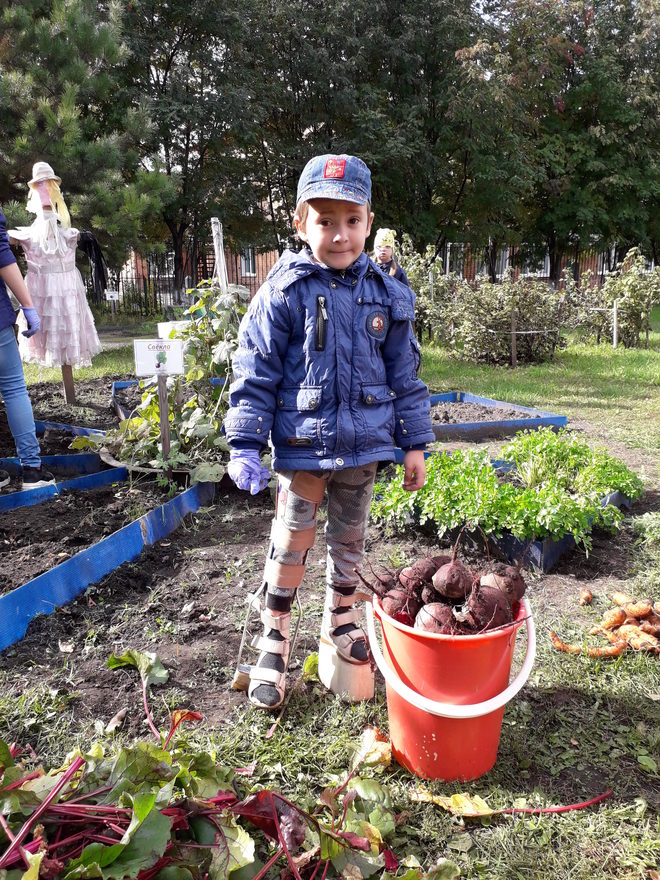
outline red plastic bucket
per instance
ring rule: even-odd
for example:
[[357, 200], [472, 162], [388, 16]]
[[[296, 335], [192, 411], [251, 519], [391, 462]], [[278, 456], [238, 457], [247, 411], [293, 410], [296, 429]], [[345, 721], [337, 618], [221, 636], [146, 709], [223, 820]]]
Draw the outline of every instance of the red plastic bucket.
[[[386, 680], [387, 704], [392, 751], [397, 762], [421, 778], [468, 781], [483, 775], [492, 768], [496, 760], [505, 705], [525, 683], [533, 664], [535, 649], [534, 629], [528, 604], [524, 599], [512, 626], [472, 636], [453, 636], [427, 633], [398, 622], [385, 613], [375, 598], [374, 610], [382, 625], [383, 653], [378, 646], [371, 607], [367, 604], [367, 623], [372, 652]], [[527, 655], [517, 678], [509, 684], [516, 634], [523, 622], [528, 625]]]

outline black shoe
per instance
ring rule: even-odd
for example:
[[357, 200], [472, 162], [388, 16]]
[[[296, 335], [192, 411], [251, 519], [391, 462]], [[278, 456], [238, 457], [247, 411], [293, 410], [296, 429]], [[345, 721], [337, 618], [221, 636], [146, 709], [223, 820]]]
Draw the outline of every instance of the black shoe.
[[7, 486], [10, 482], [11, 478], [8, 472], [4, 470], [0, 469], [0, 488]]
[[28, 466], [24, 466], [22, 476], [22, 490], [34, 489], [43, 487], [49, 485], [54, 485], [56, 480], [53, 474], [45, 470], [41, 467], [37, 468]]

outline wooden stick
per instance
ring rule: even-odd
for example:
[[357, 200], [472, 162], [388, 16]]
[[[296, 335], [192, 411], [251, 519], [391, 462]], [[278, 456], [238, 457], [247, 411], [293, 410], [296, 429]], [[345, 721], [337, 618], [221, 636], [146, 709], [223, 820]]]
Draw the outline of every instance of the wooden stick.
[[72, 366], [68, 364], [62, 364], [61, 369], [63, 381], [65, 402], [69, 405], [75, 405], [76, 403], [75, 389], [74, 384]]
[[167, 386], [167, 376], [164, 374], [157, 374], [160, 428], [161, 434], [162, 452], [165, 462], [169, 458], [170, 448], [169, 409]]

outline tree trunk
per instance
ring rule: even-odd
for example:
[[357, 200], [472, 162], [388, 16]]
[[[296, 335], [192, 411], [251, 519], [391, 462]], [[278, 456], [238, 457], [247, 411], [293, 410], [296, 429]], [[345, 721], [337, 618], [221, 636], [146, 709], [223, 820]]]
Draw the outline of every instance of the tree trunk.
[[548, 245], [550, 268], [550, 274], [549, 279], [552, 286], [557, 290], [559, 286], [561, 277], [561, 266], [563, 253], [553, 233], [548, 238]]
[[497, 283], [497, 258], [498, 250], [496, 241], [490, 238], [487, 246], [484, 250], [484, 259], [486, 263], [490, 282], [492, 283]]
[[187, 228], [187, 224], [183, 222], [178, 224], [174, 221], [164, 220], [170, 231], [172, 238], [172, 244], [174, 256], [174, 290], [175, 300], [179, 305], [182, 301], [182, 295], [185, 288], [185, 268], [183, 254], [184, 235]]

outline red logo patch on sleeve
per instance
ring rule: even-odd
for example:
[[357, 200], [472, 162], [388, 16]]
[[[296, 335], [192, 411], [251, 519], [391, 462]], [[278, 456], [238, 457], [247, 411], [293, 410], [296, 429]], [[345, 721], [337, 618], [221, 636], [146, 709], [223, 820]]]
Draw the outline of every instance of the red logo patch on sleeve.
[[346, 161], [345, 159], [337, 160], [339, 159], [329, 159], [326, 163], [324, 171], [324, 178], [332, 178], [336, 179], [344, 177]]

